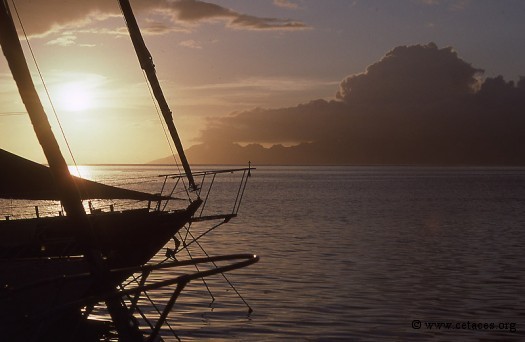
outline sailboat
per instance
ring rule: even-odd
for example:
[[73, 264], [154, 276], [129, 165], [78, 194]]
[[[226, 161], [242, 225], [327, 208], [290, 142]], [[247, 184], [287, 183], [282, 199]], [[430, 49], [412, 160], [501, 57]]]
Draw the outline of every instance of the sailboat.
[[[173, 121], [172, 115], [157, 78], [153, 60], [145, 44], [128, 0], [118, 0], [140, 64], [146, 75], [184, 169], [182, 173], [164, 175], [164, 186], [168, 179], [177, 180], [171, 192], [156, 194], [116, 187], [72, 176], [61, 152], [35, 88], [18, 37], [12, 14], [6, 0], [0, 0], [0, 44], [49, 166], [39, 164], [0, 149], [0, 198], [15, 200], [59, 200], [62, 210], [55, 216], [41, 216], [36, 205], [33, 218], [4, 218], [0, 223], [0, 336], [10, 341], [66, 340], [85, 341], [108, 339], [110, 334], [122, 341], [161, 340], [161, 330], [178, 296], [189, 281], [247, 266], [258, 261], [258, 257], [250, 254], [240, 254], [182, 260], [175, 258], [178, 246], [173, 250], [166, 250], [167, 262], [156, 264], [149, 262], [172, 239], [180, 244], [175, 235], [183, 228], [187, 231], [192, 222], [218, 221], [210, 230], [228, 221], [237, 214], [252, 167], [238, 169], [192, 172]], [[212, 185], [208, 187], [205, 197], [201, 198], [204, 179], [214, 180], [217, 174], [237, 172], [242, 174], [232, 212], [207, 216], [202, 214]], [[138, 302], [147, 291], [167, 287], [176, 288], [156, 321], [151, 324], [143, 314], [141, 319], [148, 321], [150, 330], [140, 326]], [[118, 210], [111, 206], [109, 210], [85, 208], [84, 202], [93, 199], [131, 199], [145, 203], [144, 207]], [[148, 278], [152, 272], [212, 262], [213, 267], [153, 281]], [[177, 209], [166, 210], [166, 204], [172, 200], [175, 187], [186, 184], [187, 204]], [[101, 324], [89, 318], [96, 305], [105, 307], [111, 319]], [[201, 182], [197, 183], [195, 177], [200, 177]]]

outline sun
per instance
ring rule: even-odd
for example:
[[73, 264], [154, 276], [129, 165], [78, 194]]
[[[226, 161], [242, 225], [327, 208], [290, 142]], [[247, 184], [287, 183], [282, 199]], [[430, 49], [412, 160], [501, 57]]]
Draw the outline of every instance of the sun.
[[83, 111], [89, 109], [93, 107], [93, 99], [92, 92], [90, 88], [84, 84], [79, 82], [71, 82], [62, 85], [57, 89], [56, 102], [58, 107], [62, 110], [74, 112], [78, 112]]

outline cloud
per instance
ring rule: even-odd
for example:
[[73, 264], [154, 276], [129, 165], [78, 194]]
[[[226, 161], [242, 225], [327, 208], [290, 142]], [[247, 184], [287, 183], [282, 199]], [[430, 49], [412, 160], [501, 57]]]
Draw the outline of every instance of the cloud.
[[[174, 25], [169, 22], [164, 22], [147, 18], [145, 23], [141, 29], [141, 33], [144, 35], [161, 35], [166, 34], [172, 32], [185, 32], [189, 31], [186, 28]], [[129, 35], [128, 31], [124, 28], [115, 34], [117, 35]], [[99, 32], [102, 33], [104, 32]]]
[[478, 82], [478, 77], [484, 70], [474, 68], [468, 63], [460, 59], [452, 48], [439, 49], [435, 44], [431, 43], [427, 45], [400, 46], [387, 53], [380, 61], [369, 66], [364, 73], [347, 77], [341, 84], [336, 96], [346, 102], [374, 101], [386, 104], [393, 102], [398, 102], [402, 101], [406, 103], [421, 102], [425, 103], [439, 101], [452, 97], [463, 96], [473, 92]]
[[225, 115], [233, 108], [238, 112], [264, 106], [268, 103], [270, 97], [274, 103], [286, 106], [302, 102], [316, 96], [320, 93], [325, 94], [333, 93], [333, 89], [337, 87], [338, 82], [310, 78], [292, 77], [258, 77], [237, 78], [230, 81], [195, 86], [177, 87], [177, 105], [186, 107], [188, 112], [190, 107], [195, 114], [204, 117], [212, 112], [217, 114], [213, 116]]
[[179, 45], [182, 46], [194, 49], [202, 49], [202, 47], [201, 43], [194, 40], [186, 40], [181, 42], [180, 41]]
[[260, 78], [251, 77], [237, 80], [232, 82], [224, 83], [207, 84], [198, 86], [191, 87], [192, 90], [205, 90], [214, 92], [220, 90], [225, 90], [230, 91], [240, 89], [258, 89], [266, 91], [292, 92], [295, 91], [303, 91], [316, 89], [320, 87], [337, 85], [337, 82], [317, 80], [317, 79], [293, 77], [293, 78], [276, 77]]
[[293, 9], [297, 9], [298, 7], [298, 5], [297, 4], [287, 0], [274, 0], [273, 2], [275, 6], [283, 8]]
[[295, 21], [288, 19], [270, 18], [266, 18], [240, 13], [230, 9], [214, 4], [202, 1], [192, 0], [180, 0], [173, 2], [167, 2], [163, 4], [163, 9], [171, 12], [175, 19], [193, 23], [200, 21], [219, 20], [223, 20], [227, 22], [227, 26], [237, 29], [260, 30], [297, 30], [308, 29], [307, 25], [299, 21]]
[[48, 45], [67, 46], [76, 45], [76, 42], [77, 38], [75, 35], [67, 34], [59, 37], [46, 43]]
[[[261, 30], [295, 30], [309, 28], [304, 23], [287, 19], [269, 18], [263, 18], [237, 12], [231, 9], [207, 2], [198, 0], [137, 0], [133, 2], [134, 13], [146, 13], [150, 15], [161, 15], [168, 19], [167, 23], [162, 24], [158, 22], [150, 21], [149, 26], [144, 28], [146, 33], [151, 32], [157, 34], [170, 31], [168, 26], [181, 28], [179, 22], [193, 25], [207, 21], [223, 20], [228, 27], [238, 29]], [[19, 2], [17, 9], [29, 35], [42, 37], [65, 30], [80, 29], [115, 16], [121, 16], [120, 9], [115, 2], [104, 0], [78, 1], [57, 0], [49, 0], [41, 5], [28, 1]]]
[[470, 5], [471, 1], [472, 0], [416, 0], [419, 2], [425, 5], [434, 6], [442, 5], [446, 7], [448, 10], [453, 11], [460, 11], [464, 10]]
[[[399, 46], [390, 51], [379, 61], [369, 66], [365, 72], [349, 76], [342, 80], [336, 101], [317, 100], [287, 108], [265, 109], [259, 108], [209, 120], [208, 125], [202, 132], [202, 144], [189, 149], [194, 162], [245, 162], [231, 156], [226, 160], [215, 160], [220, 157], [226, 158], [228, 150], [233, 150], [244, 159], [248, 157], [247, 151], [253, 153], [251, 160], [257, 163], [348, 164], [466, 164], [471, 165], [486, 164], [525, 165], [525, 78], [516, 83], [499, 77], [482, 79], [482, 70], [461, 59], [452, 48], [440, 48], [432, 43], [425, 45]], [[258, 145], [276, 144], [273, 149], [265, 149]], [[282, 147], [280, 143], [296, 143], [293, 147]], [[243, 149], [234, 143], [251, 144]]]
[[301, 30], [309, 28], [305, 24], [299, 21], [292, 21], [288, 19], [264, 18], [257, 17], [248, 15], [237, 15], [230, 23], [230, 27], [239, 29], [262, 30]]
[[100, 0], [88, 1], [49, 0], [39, 5], [33, 2], [23, 1], [17, 4], [16, 9], [22, 21], [25, 30], [29, 35], [37, 37], [43, 37], [66, 30], [85, 27], [97, 21], [102, 21], [117, 14], [118, 7], [110, 6], [110, 2]]
[[464, 10], [470, 5], [471, 1], [471, 0], [458, 0], [454, 1], [449, 5], [449, 9], [453, 11], [462, 11]]

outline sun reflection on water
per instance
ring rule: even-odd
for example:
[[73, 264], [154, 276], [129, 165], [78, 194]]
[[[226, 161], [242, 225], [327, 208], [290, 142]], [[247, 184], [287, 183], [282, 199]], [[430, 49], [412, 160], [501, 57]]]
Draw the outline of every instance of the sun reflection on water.
[[82, 178], [88, 179], [92, 179], [93, 175], [91, 166], [81, 165], [69, 165], [68, 168], [71, 175]]

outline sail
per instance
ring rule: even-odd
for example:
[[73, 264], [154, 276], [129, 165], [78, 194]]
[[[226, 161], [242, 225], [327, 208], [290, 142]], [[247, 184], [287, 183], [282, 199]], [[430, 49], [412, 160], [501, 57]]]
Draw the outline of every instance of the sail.
[[[60, 195], [56, 188], [55, 182], [49, 167], [28, 160], [4, 150], [0, 149], [0, 198], [35, 200], [60, 200]], [[78, 189], [82, 199], [121, 199], [150, 200], [155, 201], [168, 198], [162, 196], [115, 187], [76, 177], [72, 177]]]

